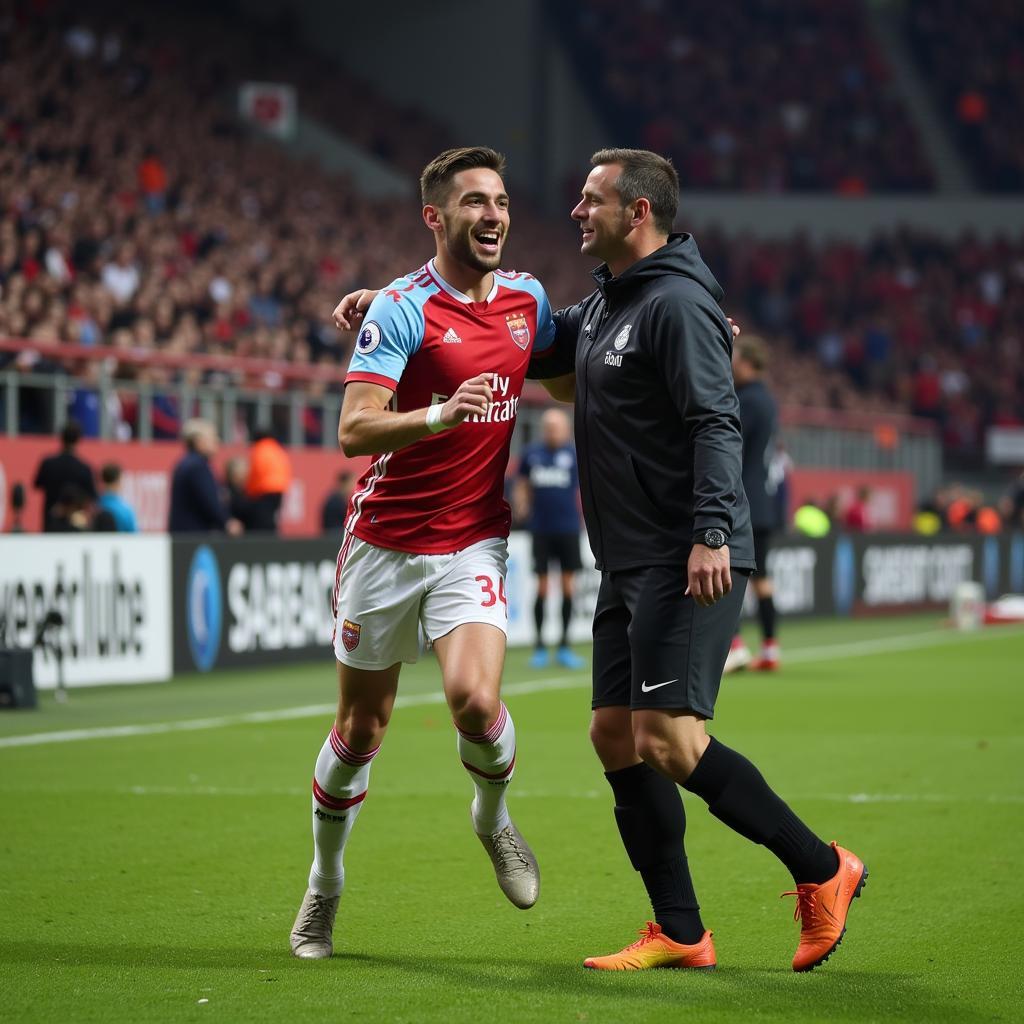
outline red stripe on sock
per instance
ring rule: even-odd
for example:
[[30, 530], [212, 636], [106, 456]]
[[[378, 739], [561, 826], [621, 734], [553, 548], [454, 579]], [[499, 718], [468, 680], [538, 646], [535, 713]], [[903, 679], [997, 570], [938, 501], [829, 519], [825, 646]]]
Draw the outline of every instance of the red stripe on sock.
[[312, 787], [314, 797], [318, 803], [331, 810], [344, 810], [352, 807], [362, 802], [367, 795], [367, 791], [350, 798], [342, 798], [334, 797], [322, 790], [314, 777]]
[[472, 734], [456, 727], [462, 737], [470, 742], [481, 744], [493, 744], [499, 738], [505, 727], [508, 717], [507, 709], [502, 702], [496, 722], [483, 734]]
[[369, 763], [380, 749], [379, 745], [368, 752], [363, 753], [355, 752], [347, 745], [335, 726], [331, 732], [329, 738], [333, 751], [338, 758], [347, 764], [358, 767]]
[[486, 772], [463, 760], [464, 767], [469, 771], [488, 780], [498, 780], [506, 778], [511, 774], [515, 766], [515, 754], [513, 754], [512, 760], [506, 769], [500, 772], [492, 774]]

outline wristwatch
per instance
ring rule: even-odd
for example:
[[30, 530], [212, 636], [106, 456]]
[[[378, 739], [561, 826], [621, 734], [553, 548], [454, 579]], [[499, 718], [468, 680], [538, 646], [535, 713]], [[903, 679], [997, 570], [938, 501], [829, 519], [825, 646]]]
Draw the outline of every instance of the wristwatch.
[[728, 538], [722, 530], [717, 528], [710, 528], [704, 532], [703, 537], [700, 541], [703, 545], [711, 549], [719, 549], [727, 544]]

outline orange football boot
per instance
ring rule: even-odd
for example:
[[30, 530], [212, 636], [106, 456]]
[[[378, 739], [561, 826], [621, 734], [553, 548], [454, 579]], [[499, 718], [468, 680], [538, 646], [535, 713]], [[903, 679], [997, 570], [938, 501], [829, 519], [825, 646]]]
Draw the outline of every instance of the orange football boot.
[[716, 965], [716, 956], [711, 931], [706, 931], [698, 943], [691, 945], [676, 943], [665, 935], [657, 923], [647, 922], [645, 929], [640, 931], [641, 938], [615, 954], [588, 958], [583, 962], [586, 968], [601, 970], [639, 970], [657, 968], [685, 968], [703, 970], [713, 970]]
[[797, 897], [794, 919], [802, 921], [800, 939], [792, 964], [794, 972], [808, 971], [826, 961], [840, 943], [844, 934], [847, 915], [853, 898], [859, 897], [868, 877], [868, 872], [863, 863], [852, 853], [834, 843], [830, 844], [839, 858], [839, 867], [832, 879], [820, 884], [801, 883], [795, 891], [787, 892], [783, 896], [793, 895]]

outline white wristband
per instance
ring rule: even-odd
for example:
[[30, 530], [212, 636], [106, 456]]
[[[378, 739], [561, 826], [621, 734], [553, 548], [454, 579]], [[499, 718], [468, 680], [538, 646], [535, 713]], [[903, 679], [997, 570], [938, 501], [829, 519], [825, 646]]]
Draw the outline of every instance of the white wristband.
[[431, 433], [437, 433], [449, 428], [450, 425], [443, 423], [441, 417], [442, 405], [439, 403], [431, 405], [427, 408], [426, 417], [426, 424]]

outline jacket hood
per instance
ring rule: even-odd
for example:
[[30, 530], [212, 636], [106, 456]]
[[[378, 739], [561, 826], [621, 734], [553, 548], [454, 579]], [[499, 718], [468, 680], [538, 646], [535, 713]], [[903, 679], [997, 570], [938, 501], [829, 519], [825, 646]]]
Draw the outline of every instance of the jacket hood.
[[654, 252], [633, 264], [617, 277], [613, 276], [605, 263], [592, 272], [599, 288], [606, 298], [623, 293], [641, 284], [666, 275], [677, 275], [693, 279], [709, 292], [716, 302], [720, 302], [725, 293], [701, 257], [695, 241], [690, 233], [677, 233], [670, 235], [666, 244]]

